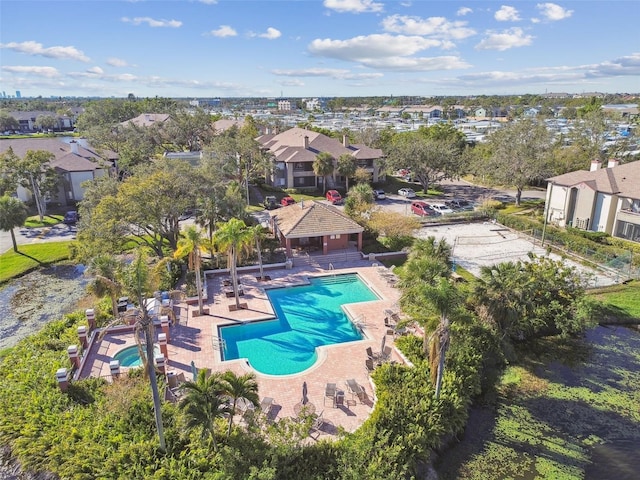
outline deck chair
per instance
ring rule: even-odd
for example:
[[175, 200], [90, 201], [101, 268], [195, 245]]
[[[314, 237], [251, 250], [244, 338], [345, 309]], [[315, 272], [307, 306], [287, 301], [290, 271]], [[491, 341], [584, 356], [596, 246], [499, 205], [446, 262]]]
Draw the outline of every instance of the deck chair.
[[324, 421], [323, 415], [323, 411], [321, 411], [314, 420], [312, 425], [311, 428], [312, 431], [319, 431], [325, 422]]
[[359, 399], [362, 404], [366, 397], [366, 393], [362, 387], [353, 379], [348, 379], [346, 382], [350, 393]]
[[264, 397], [261, 402], [260, 405], [260, 409], [265, 413], [263, 414], [268, 415], [270, 412], [274, 402], [274, 399], [270, 397]]
[[327, 383], [325, 387], [324, 405], [325, 404], [326, 406], [326, 400], [329, 398], [331, 401], [332, 406], [334, 407], [336, 406], [335, 402], [335, 398], [337, 389], [337, 387], [335, 383]]
[[373, 352], [371, 347], [367, 347], [366, 352], [369, 359], [374, 359], [375, 357], [374, 352]]
[[392, 350], [391, 346], [385, 346], [385, 347], [381, 355], [381, 359], [385, 361], [386, 361], [390, 360], [392, 352]]
[[369, 358], [365, 361], [365, 363], [368, 373], [372, 372], [375, 368], [374, 364], [373, 359]]

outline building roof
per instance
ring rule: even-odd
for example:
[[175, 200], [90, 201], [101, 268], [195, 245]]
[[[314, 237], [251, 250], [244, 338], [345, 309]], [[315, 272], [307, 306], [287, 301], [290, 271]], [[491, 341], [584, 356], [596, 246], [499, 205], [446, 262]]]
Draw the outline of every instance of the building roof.
[[99, 154], [90, 147], [84, 147], [77, 143], [77, 153], [74, 153], [71, 144], [56, 138], [24, 138], [22, 139], [0, 139], [0, 153], [5, 153], [10, 147], [18, 157], [23, 158], [28, 151], [36, 151], [41, 150], [49, 152], [53, 154], [55, 158], [50, 162], [52, 167], [65, 171], [92, 171], [112, 166], [112, 161], [116, 160], [118, 155], [113, 152], [106, 151]]
[[316, 237], [324, 235], [360, 233], [365, 229], [334, 206], [315, 201], [304, 201], [269, 212], [279, 232], [286, 238]]
[[170, 118], [170, 114], [162, 114], [144, 113], [134, 118], [120, 123], [120, 125], [125, 126], [132, 124], [139, 127], [149, 127], [155, 124], [162, 123], [166, 121]]
[[580, 170], [549, 178], [546, 180], [556, 185], [571, 187], [582, 184], [598, 192], [616, 195], [629, 198], [640, 199], [640, 161], [637, 161], [608, 168], [602, 168], [592, 171]]
[[214, 129], [218, 132], [223, 132], [235, 126], [239, 129], [243, 127], [245, 123], [244, 119], [239, 120], [231, 119], [219, 119], [213, 123]]
[[349, 154], [360, 160], [371, 159], [377, 159], [382, 157], [382, 150], [368, 147], [364, 145], [349, 145], [346, 141], [342, 143], [335, 139], [311, 130], [295, 127], [275, 135], [263, 135], [257, 138], [257, 141], [274, 154], [276, 161], [289, 163], [294, 162], [313, 162], [318, 154], [322, 152], [327, 152], [337, 159], [344, 154]]

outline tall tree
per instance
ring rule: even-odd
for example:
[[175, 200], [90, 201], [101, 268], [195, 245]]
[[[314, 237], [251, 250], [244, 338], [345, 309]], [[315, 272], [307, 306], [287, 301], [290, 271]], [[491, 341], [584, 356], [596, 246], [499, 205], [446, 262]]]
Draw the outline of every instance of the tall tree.
[[253, 235], [251, 231], [242, 220], [232, 218], [227, 222], [219, 225], [217, 230], [214, 235], [213, 243], [218, 251], [226, 251], [228, 255], [228, 266], [230, 270], [231, 278], [235, 299], [237, 309], [241, 308], [238, 293], [237, 265], [240, 254], [247, 251], [253, 240]]
[[203, 439], [210, 439], [216, 452], [217, 450], [216, 434], [218, 420], [227, 416], [233, 416], [233, 411], [227, 400], [223, 396], [225, 389], [222, 383], [222, 376], [218, 371], [209, 376], [205, 370], [199, 370], [195, 381], [188, 381], [180, 385], [184, 395], [179, 404], [181, 410], [185, 413], [187, 431], [200, 430]]
[[354, 175], [358, 167], [356, 158], [350, 154], [341, 154], [337, 161], [336, 171], [341, 175], [345, 177], [345, 182], [346, 190], [349, 191], [349, 178]]
[[260, 281], [265, 279], [263, 266], [262, 253], [262, 243], [265, 237], [265, 228], [259, 224], [252, 227], [252, 233], [258, 258], [259, 267], [260, 271]]
[[147, 262], [147, 257], [142, 249], [137, 249], [132, 262], [122, 271], [122, 283], [124, 291], [137, 300], [140, 310], [140, 315], [136, 322], [138, 327], [144, 334], [145, 353], [143, 357], [146, 373], [150, 382], [152, 393], [156, 426], [161, 450], [166, 451], [166, 445], [162, 420], [161, 404], [154, 363], [154, 335], [153, 322], [149, 315], [147, 301], [154, 289], [153, 280]]
[[122, 291], [122, 284], [118, 282], [118, 277], [124, 265], [110, 254], [102, 253], [92, 259], [89, 265], [89, 269], [93, 272], [94, 278], [88, 287], [96, 296], [100, 297], [108, 295], [111, 300], [114, 320], [118, 319], [118, 310], [117, 299]]
[[510, 123], [490, 135], [488, 142], [491, 155], [487, 162], [481, 167], [484, 174], [498, 184], [516, 187], [516, 205], [520, 205], [522, 192], [526, 186], [550, 176], [553, 172], [552, 161], [550, 153], [553, 148], [553, 142], [551, 134], [544, 124], [529, 119]]
[[317, 154], [312, 166], [314, 172], [316, 176], [323, 178], [323, 193], [326, 193], [327, 187], [327, 180], [328, 176], [332, 175], [334, 171], [335, 165], [335, 159], [330, 153], [326, 152], [321, 152]]
[[[223, 392], [229, 397], [231, 404], [231, 412], [235, 411], [238, 400], [243, 400], [251, 402], [255, 406], [259, 405], [258, 389], [255, 374], [249, 373], [239, 376], [231, 371], [227, 371], [221, 376]], [[233, 422], [233, 415], [229, 415], [229, 421], [227, 437], [230, 435]]]
[[0, 132], [11, 131], [19, 130], [20, 126], [19, 121], [14, 117], [4, 110], [0, 110]]
[[425, 193], [427, 192], [430, 185], [439, 181], [457, 177], [461, 171], [462, 165], [462, 156], [457, 144], [449, 138], [434, 138], [426, 136], [418, 131], [396, 135], [389, 147], [388, 162], [393, 169], [409, 168], [416, 179], [420, 182]]
[[28, 215], [25, 205], [17, 198], [7, 195], [3, 195], [0, 199], [0, 230], [5, 231], [9, 231], [11, 236], [14, 251], [18, 253], [18, 250], [15, 235], [13, 229], [23, 225]]
[[205, 246], [206, 241], [201, 232], [195, 226], [191, 226], [182, 232], [182, 238], [178, 239], [177, 248], [174, 254], [174, 258], [181, 258], [188, 257], [188, 268], [195, 272], [195, 279], [198, 298], [198, 310], [200, 315], [203, 315], [203, 298], [201, 274], [201, 251]]

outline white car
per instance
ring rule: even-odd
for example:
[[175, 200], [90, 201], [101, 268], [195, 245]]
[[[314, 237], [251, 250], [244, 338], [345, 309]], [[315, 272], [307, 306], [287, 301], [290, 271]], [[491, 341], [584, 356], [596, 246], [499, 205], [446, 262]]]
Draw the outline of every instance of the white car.
[[442, 203], [432, 203], [428, 205], [432, 208], [432, 209], [440, 214], [444, 215], [445, 214], [449, 214], [454, 213], [454, 210], [453, 210], [444, 204]]
[[402, 188], [398, 190], [398, 194], [407, 198], [415, 198], [416, 194], [414, 190], [410, 188]]
[[374, 189], [373, 191], [373, 195], [376, 200], [382, 200], [386, 198], [384, 190], [378, 189]]

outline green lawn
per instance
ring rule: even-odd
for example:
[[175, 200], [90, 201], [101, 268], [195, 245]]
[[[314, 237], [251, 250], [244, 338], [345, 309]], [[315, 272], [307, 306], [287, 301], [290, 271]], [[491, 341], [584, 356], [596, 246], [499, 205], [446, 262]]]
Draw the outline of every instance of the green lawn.
[[43, 227], [55, 225], [63, 221], [63, 215], [45, 215], [42, 222], [38, 214], [27, 218], [24, 224], [24, 226], [28, 228]]
[[640, 281], [636, 280], [625, 284], [602, 288], [589, 293], [603, 304], [605, 314], [620, 319], [640, 319]]
[[71, 241], [62, 241], [60, 242], [53, 242], [23, 245], [18, 246], [19, 253], [14, 252], [12, 249], [0, 255], [0, 284], [25, 273], [39, 266], [53, 263], [69, 259], [70, 255], [69, 247], [75, 242]]

